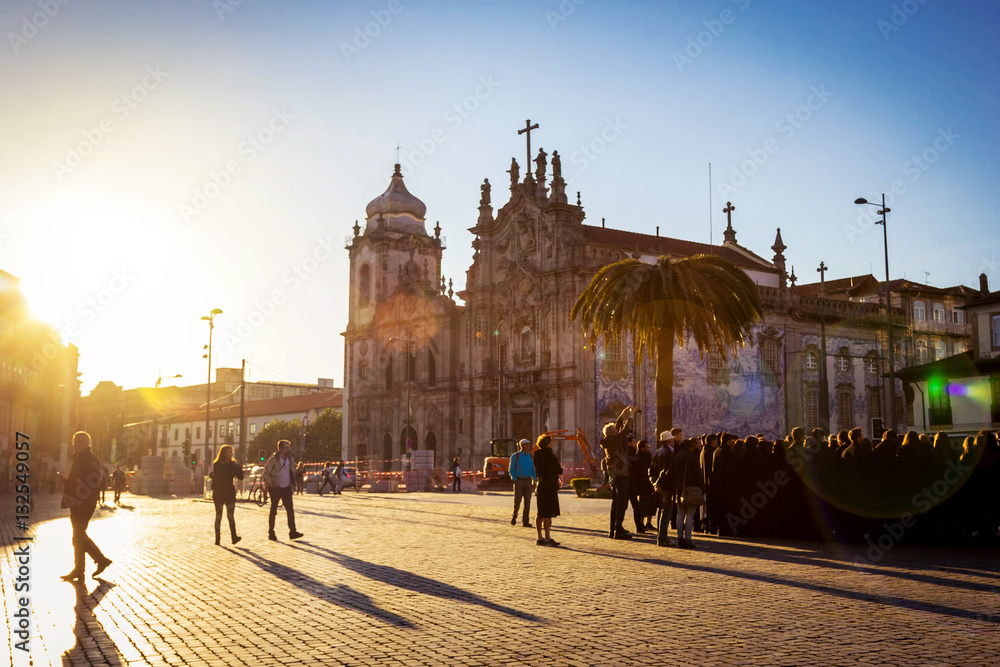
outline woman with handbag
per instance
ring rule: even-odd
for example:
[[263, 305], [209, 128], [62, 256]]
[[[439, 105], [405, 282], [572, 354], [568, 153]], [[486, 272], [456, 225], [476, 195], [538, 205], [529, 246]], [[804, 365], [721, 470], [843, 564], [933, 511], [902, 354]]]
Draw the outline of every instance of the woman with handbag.
[[676, 522], [678, 534], [678, 547], [690, 549], [696, 548], [691, 539], [694, 516], [698, 509], [704, 502], [704, 486], [698, 448], [693, 440], [685, 438], [675, 449], [674, 461], [670, 468], [671, 488], [673, 492], [677, 508]]

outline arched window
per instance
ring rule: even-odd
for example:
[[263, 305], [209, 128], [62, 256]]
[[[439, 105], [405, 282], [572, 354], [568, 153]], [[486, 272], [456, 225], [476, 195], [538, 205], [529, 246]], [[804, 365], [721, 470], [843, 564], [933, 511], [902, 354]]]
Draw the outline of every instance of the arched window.
[[921, 320], [921, 321], [926, 319], [926, 314], [925, 305], [923, 301], [913, 301], [913, 316], [914, 320]]
[[855, 426], [853, 415], [853, 389], [845, 387], [838, 390], [838, 428], [841, 430], [849, 430]]
[[363, 307], [369, 305], [371, 292], [370, 268], [368, 264], [364, 264], [360, 267], [359, 274], [359, 305]]
[[804, 366], [806, 370], [817, 370], [819, 363], [819, 354], [814, 350], [807, 350], [804, 355]]
[[427, 350], [427, 362], [428, 366], [427, 383], [428, 386], [436, 386], [436, 360], [432, 350]]

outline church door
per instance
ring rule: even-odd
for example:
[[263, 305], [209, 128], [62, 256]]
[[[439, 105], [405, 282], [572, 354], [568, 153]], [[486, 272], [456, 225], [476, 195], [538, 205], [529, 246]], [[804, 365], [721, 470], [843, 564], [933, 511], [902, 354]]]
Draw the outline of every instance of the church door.
[[527, 439], [533, 442], [535, 441], [535, 436], [533, 426], [533, 414], [529, 411], [513, 412], [511, 416], [512, 420], [512, 437], [516, 439]]

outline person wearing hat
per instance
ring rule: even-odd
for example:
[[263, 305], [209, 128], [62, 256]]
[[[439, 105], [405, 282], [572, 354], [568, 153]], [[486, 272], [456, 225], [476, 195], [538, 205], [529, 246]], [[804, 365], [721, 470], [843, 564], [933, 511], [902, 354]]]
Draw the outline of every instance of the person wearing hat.
[[516, 525], [519, 508], [523, 498], [524, 506], [522, 518], [522, 527], [532, 527], [529, 520], [531, 500], [536, 484], [536, 474], [531, 454], [532, 442], [527, 439], [520, 439], [519, 444], [520, 450], [510, 457], [509, 466], [509, 474], [514, 486], [514, 507], [510, 525]]
[[670, 522], [673, 516], [675, 507], [672, 494], [667, 484], [670, 468], [674, 458], [674, 452], [673, 448], [677, 443], [676, 437], [681, 437], [682, 433], [679, 427], [659, 433], [659, 447], [652, 456], [649, 469], [649, 478], [654, 487], [654, 492], [659, 495], [659, 506], [657, 518], [657, 546], [670, 547], [668, 535]]

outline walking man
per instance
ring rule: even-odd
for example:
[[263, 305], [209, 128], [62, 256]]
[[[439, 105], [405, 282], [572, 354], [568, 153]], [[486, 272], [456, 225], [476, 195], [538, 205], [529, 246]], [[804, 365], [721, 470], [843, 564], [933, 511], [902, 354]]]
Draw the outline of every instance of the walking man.
[[609, 537], [621, 540], [631, 539], [632, 535], [624, 529], [622, 524], [628, 504], [629, 481], [626, 448], [626, 439], [631, 434], [635, 406], [631, 405], [625, 408], [615, 422], [609, 422], [604, 426], [600, 443], [605, 452], [605, 457], [611, 477], [612, 497]]
[[112, 562], [100, 550], [87, 533], [88, 526], [96, 507], [104, 479], [104, 474], [101, 464], [91, 450], [91, 439], [86, 431], [77, 431], [73, 437], [74, 460], [68, 477], [60, 475], [64, 483], [64, 493], [61, 506], [69, 509], [72, 528], [72, 542], [74, 550], [74, 567], [71, 572], [61, 577], [65, 581], [77, 582], [83, 580], [85, 573], [85, 556], [90, 554], [97, 566], [92, 577], [97, 578]]
[[518, 512], [523, 498], [524, 504], [522, 527], [532, 527], [529, 518], [532, 495], [536, 484], [536, 475], [531, 454], [531, 443], [527, 438], [519, 441], [520, 450], [510, 457], [509, 468], [509, 473], [514, 485], [514, 507], [510, 525], [516, 525]]
[[279, 440], [277, 452], [271, 456], [266, 463], [262, 475], [262, 481], [267, 489], [271, 503], [269, 515], [269, 525], [268, 540], [277, 541], [275, 530], [275, 521], [279, 502], [283, 503], [285, 507], [290, 540], [299, 538], [304, 535], [296, 530], [293, 506], [293, 489], [292, 484], [294, 477], [295, 462], [290, 450], [291, 443], [287, 440]]

